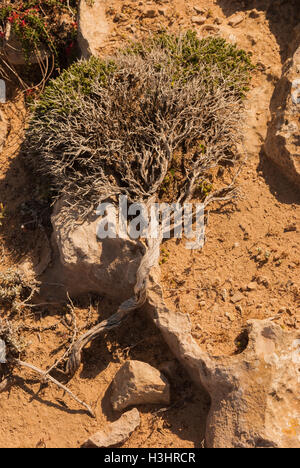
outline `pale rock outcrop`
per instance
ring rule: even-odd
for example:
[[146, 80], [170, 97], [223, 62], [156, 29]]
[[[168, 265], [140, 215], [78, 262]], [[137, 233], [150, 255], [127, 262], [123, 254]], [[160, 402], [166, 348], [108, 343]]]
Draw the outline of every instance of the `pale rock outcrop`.
[[111, 400], [113, 408], [118, 411], [125, 409], [126, 407], [144, 404], [159, 404], [170, 405], [170, 387], [166, 378], [159, 371], [148, 364], [140, 361], [136, 361], [127, 361], [119, 370], [116, 375], [113, 382]]
[[271, 110], [272, 118], [264, 147], [266, 155], [276, 163], [282, 170], [283, 174], [291, 180], [295, 184], [300, 187], [300, 33], [292, 44], [297, 46], [292, 58], [287, 61], [283, 69], [283, 75], [276, 86], [271, 103]]
[[245, 350], [240, 354], [224, 357], [213, 357], [201, 350], [191, 335], [191, 326], [188, 316], [177, 311], [170, 311], [163, 302], [161, 289], [156, 278], [157, 273], [152, 270], [152, 286], [149, 283], [147, 309], [173, 352], [190, 374], [195, 383], [205, 387], [211, 398], [211, 406], [207, 422], [206, 439], [206, 447], [221, 448], [239, 448], [278, 447], [283, 448], [300, 447], [300, 332], [287, 332], [270, 320], [255, 320], [249, 321], [247, 330], [248, 344]]
[[[96, 234], [99, 218], [93, 215], [85, 221], [78, 221], [79, 214], [74, 213], [73, 222], [67, 224], [63, 208], [63, 201], [57, 201], [51, 220], [53, 229], [52, 240], [52, 262], [40, 278], [43, 284], [41, 291], [42, 296], [47, 300], [51, 300], [50, 294], [57, 299], [59, 292], [66, 294], [66, 290], [72, 296], [89, 293], [95, 293], [115, 299], [121, 303], [134, 295], [134, 289], [137, 271], [144, 253], [144, 247], [141, 242], [121, 238], [109, 239], [99, 239]], [[51, 283], [56, 285], [52, 292]], [[60, 289], [56, 288], [58, 284], [62, 286]]]
[[140, 423], [140, 416], [138, 410], [135, 408], [125, 413], [116, 421], [112, 423], [107, 424], [103, 429], [92, 436], [85, 442], [84, 446], [89, 447], [95, 447], [100, 448], [111, 447], [116, 446], [125, 442], [135, 430], [139, 427]]
[[105, 44], [105, 42], [109, 33], [109, 26], [105, 12], [105, 2], [102, 0], [95, 0], [91, 1], [87, 0], [81, 0], [79, 5], [78, 22], [78, 42], [82, 57], [87, 59], [92, 55], [97, 56]]

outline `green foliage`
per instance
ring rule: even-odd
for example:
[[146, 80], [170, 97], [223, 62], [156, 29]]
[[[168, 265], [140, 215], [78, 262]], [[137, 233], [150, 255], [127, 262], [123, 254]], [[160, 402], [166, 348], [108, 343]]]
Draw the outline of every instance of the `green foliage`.
[[[170, 56], [170, 61], [177, 63], [177, 72], [172, 76], [171, 81], [186, 80], [199, 73], [199, 69], [203, 72], [203, 65], [205, 65], [205, 71], [208, 85], [217, 85], [220, 83], [213, 83], [210, 77], [212, 68], [216, 67], [222, 71], [222, 79], [229, 79], [229, 85], [235, 88], [240, 95], [244, 96], [249, 89], [248, 87], [251, 76], [251, 72], [254, 68], [249, 54], [235, 45], [227, 43], [225, 39], [210, 37], [202, 39], [198, 39], [195, 31], [187, 31], [184, 35], [180, 36], [171, 35], [165, 32], [156, 35], [144, 43], [134, 43], [125, 49], [124, 53], [144, 56], [150, 53], [154, 46], [158, 46], [163, 50], [168, 52]], [[161, 65], [157, 64], [158, 69]]]
[[81, 96], [88, 95], [92, 92], [93, 84], [99, 82], [106, 87], [108, 76], [115, 71], [116, 67], [113, 61], [104, 62], [94, 56], [88, 61], [79, 61], [73, 64], [57, 78], [50, 81], [44, 92], [37, 103], [33, 107], [36, 116], [47, 118], [47, 112], [54, 110], [58, 116], [62, 114], [66, 114], [76, 108], [76, 103]]

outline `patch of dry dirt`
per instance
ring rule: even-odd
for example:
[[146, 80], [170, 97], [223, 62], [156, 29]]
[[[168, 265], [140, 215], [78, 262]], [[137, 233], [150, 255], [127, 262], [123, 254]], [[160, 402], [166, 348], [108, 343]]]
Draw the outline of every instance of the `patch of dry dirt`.
[[[108, 53], [130, 38], [139, 38], [151, 31], [166, 27], [173, 30], [195, 27], [200, 34], [207, 34], [207, 28], [195, 25], [192, 19], [197, 13], [194, 7], [205, 9], [208, 15], [205, 25], [214, 26], [223, 35], [253, 53], [253, 60], [258, 66], [246, 104], [246, 118], [244, 150], [247, 161], [238, 179], [242, 196], [233, 207], [211, 207], [207, 232], [207, 241], [203, 251], [191, 253], [185, 249], [185, 241], [170, 240], [163, 245], [162, 281], [167, 305], [189, 314], [193, 325], [193, 333], [200, 346], [215, 355], [234, 354], [244, 346], [242, 332], [247, 319], [272, 317], [284, 327], [299, 328], [300, 321], [299, 244], [300, 195], [264, 157], [261, 148], [266, 135], [271, 97], [290, 43], [293, 26], [300, 21], [291, 5], [278, 1], [233, 2], [228, 0], [212, 1], [200, 0], [146, 2], [111, 0], [107, 10], [111, 33], [103, 53]], [[166, 361], [172, 361], [175, 368], [172, 384], [172, 405], [167, 411], [157, 412], [160, 408], [141, 407], [142, 424], [123, 447], [200, 447], [204, 437], [205, 421], [209, 405], [206, 395], [193, 387], [182, 368], [176, 362], [154, 326], [139, 311], [119, 330], [95, 342], [85, 350], [80, 371], [67, 385], [73, 392], [92, 406], [96, 413], [96, 419], [90, 418], [79, 405], [52, 385], [43, 386], [32, 372], [14, 369], [11, 388], [0, 395], [0, 409], [2, 420], [0, 431], [0, 447], [78, 447], [107, 420], [114, 420], [118, 415], [113, 413], [109, 403], [109, 386], [114, 375], [123, 361], [130, 358], [143, 360], [159, 368]], [[0, 157], [0, 199], [7, 211], [0, 234], [1, 242], [0, 270], [17, 266], [32, 250], [41, 237], [39, 229], [29, 231], [20, 228], [22, 223], [18, 208], [23, 201], [34, 199], [41, 190], [25, 169], [18, 152], [24, 129], [25, 113], [22, 96], [11, 93], [11, 100], [3, 107], [10, 126], [10, 133]], [[52, 365], [63, 353], [74, 335], [74, 323], [70, 326], [66, 321], [67, 307], [28, 309], [14, 319], [23, 326], [22, 335], [27, 343], [27, 361], [45, 369]], [[76, 325], [79, 332], [112, 313], [116, 306], [103, 299], [91, 298], [91, 302], [75, 304]], [[235, 29], [228, 25], [228, 17], [241, 10], [245, 19]], [[147, 9], [156, 11], [154, 18], [143, 15]], [[10, 310], [1, 313], [2, 317], [10, 316]]]

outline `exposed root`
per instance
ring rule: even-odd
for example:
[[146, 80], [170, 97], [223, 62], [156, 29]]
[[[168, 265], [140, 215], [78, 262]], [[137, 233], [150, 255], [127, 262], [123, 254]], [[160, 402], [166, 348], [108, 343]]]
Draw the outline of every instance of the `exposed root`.
[[131, 305], [127, 300], [119, 309], [117, 313], [114, 314], [106, 320], [103, 321], [97, 325], [80, 337], [72, 347], [71, 353], [67, 363], [67, 372], [71, 377], [75, 374], [79, 367], [81, 362], [81, 354], [82, 350], [88, 343], [92, 341], [97, 337], [111, 330], [120, 326], [128, 317], [131, 311], [135, 310], [137, 307], [136, 303]]

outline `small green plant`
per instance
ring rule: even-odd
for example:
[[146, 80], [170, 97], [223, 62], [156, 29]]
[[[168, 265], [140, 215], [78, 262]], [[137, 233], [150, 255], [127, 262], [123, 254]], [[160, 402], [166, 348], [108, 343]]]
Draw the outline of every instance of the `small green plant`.
[[213, 184], [207, 181], [203, 181], [199, 186], [200, 195], [204, 197], [205, 198], [212, 192], [213, 188]]
[[159, 262], [160, 265], [167, 263], [168, 259], [169, 259], [170, 253], [164, 248], [162, 248], [161, 251], [161, 258]]

